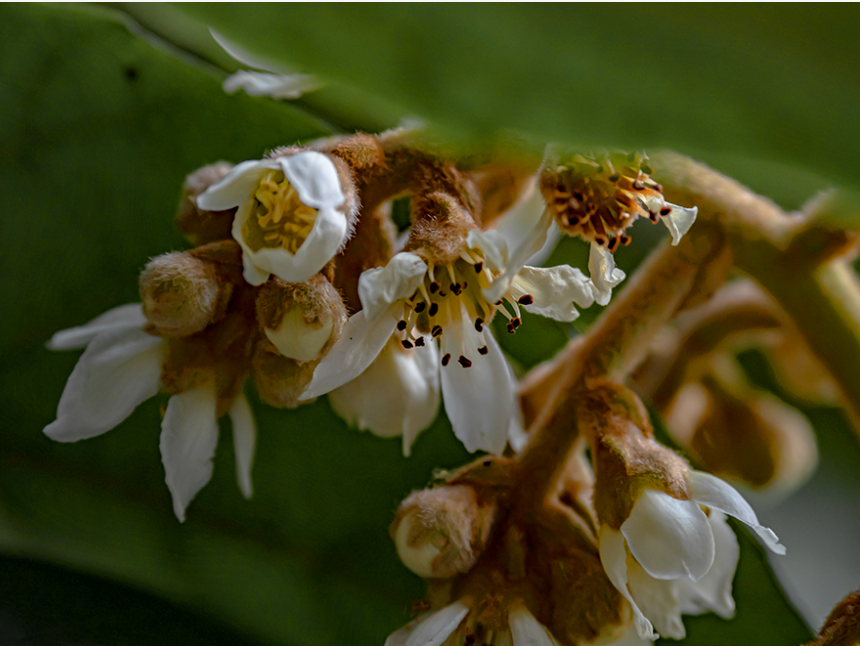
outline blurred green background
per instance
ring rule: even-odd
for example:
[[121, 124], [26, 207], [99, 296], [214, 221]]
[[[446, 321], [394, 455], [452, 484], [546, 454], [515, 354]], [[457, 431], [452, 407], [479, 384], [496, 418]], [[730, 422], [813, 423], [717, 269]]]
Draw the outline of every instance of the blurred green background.
[[[387, 635], [409, 619], [411, 601], [422, 597], [422, 582], [400, 565], [386, 530], [398, 503], [411, 489], [425, 486], [434, 468], [456, 467], [468, 459], [443, 414], [418, 440], [411, 459], [401, 457], [399, 440], [384, 440], [346, 428], [324, 400], [289, 412], [253, 403], [260, 430], [252, 502], [243, 501], [235, 484], [229, 424], [223, 424], [213, 480], [192, 503], [184, 526], [173, 517], [158, 450], [160, 397], [143, 404], [123, 425], [101, 437], [68, 446], [43, 437], [78, 353], [50, 353], [42, 346], [54, 331], [81, 323], [112, 307], [137, 300], [137, 273], [152, 255], [187, 246], [171, 224], [184, 175], [206, 163], [257, 158], [268, 148], [355, 129], [376, 131], [417, 115], [454, 143], [474, 151], [509, 137], [540, 149], [549, 138], [585, 147], [674, 148], [706, 161], [793, 210], [825, 186], [857, 187], [860, 14], [856, 6], [496, 5], [271, 5], [177, 6], [5, 5], [0, 8], [0, 299], [0, 411], [0, 551], [0, 644], [195, 644], [381, 645]], [[856, 504], [860, 455], [840, 413], [810, 411], [821, 438], [822, 467], [810, 484], [781, 506], [759, 509], [790, 549], [782, 577], [810, 582], [829, 573], [860, 577], [860, 563], [848, 562], [837, 544], [860, 536]], [[686, 619], [691, 644], [749, 643], [782, 646], [808, 641], [810, 633], [775, 584], [760, 551], [745, 535], [735, 588], [739, 614], [733, 623], [709, 617]], [[221, 91], [221, 81], [238, 67], [210, 38], [208, 24], [259, 55], [327, 80], [327, 87], [290, 104]], [[530, 316], [523, 334], [502, 337], [512, 358], [524, 369], [553, 354], [574, 330]], [[844, 591], [837, 585], [812, 606], [798, 589], [788, 589], [815, 627]], [[661, 232], [646, 226], [618, 261], [632, 271]], [[550, 262], [584, 263], [584, 245], [565, 240]]]

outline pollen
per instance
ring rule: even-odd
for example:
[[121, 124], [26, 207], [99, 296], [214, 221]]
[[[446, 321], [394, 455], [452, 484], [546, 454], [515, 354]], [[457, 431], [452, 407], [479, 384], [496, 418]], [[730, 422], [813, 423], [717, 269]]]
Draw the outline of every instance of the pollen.
[[252, 210], [242, 227], [242, 234], [244, 241], [250, 249], [256, 252], [264, 248], [281, 248], [292, 254], [296, 253], [311, 231], [317, 215], [317, 211], [301, 202], [295, 189], [287, 180], [283, 172], [279, 170], [269, 170], [261, 178], [254, 193]]
[[569, 235], [576, 235], [613, 251], [631, 240], [624, 232], [639, 217], [648, 217], [654, 222], [671, 211], [668, 207], [661, 208], [659, 214], [649, 211], [646, 200], [657, 198], [663, 204], [662, 186], [650, 178], [652, 170], [645, 155], [637, 152], [628, 154], [616, 152], [587, 155], [575, 155], [570, 162], [559, 166], [553, 172], [545, 173], [542, 182], [544, 193], [560, 228]]

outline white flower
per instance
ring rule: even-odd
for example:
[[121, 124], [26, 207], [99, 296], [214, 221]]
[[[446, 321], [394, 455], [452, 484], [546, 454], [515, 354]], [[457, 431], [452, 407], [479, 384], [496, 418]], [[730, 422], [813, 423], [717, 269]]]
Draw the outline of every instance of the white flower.
[[591, 278], [594, 297], [597, 303], [604, 306], [608, 304], [611, 298], [613, 288], [625, 279], [626, 275], [622, 270], [616, 268], [613, 254], [603, 247], [592, 242], [590, 248], [588, 266]]
[[391, 635], [385, 642], [385, 646], [461, 646], [465, 643], [486, 646], [557, 646], [557, 642], [545, 627], [539, 623], [522, 603], [517, 603], [507, 609], [507, 618], [497, 626], [490, 626], [476, 621], [474, 617], [469, 616], [472, 605], [471, 599], [464, 598], [437, 611], [425, 613]]
[[[738, 492], [718, 478], [702, 472], [690, 471], [691, 500], [679, 500], [654, 489], [644, 489], [637, 499], [629, 516], [618, 531], [602, 525], [599, 532], [599, 547], [602, 564], [613, 584], [632, 605], [637, 633], [644, 639], [656, 639], [654, 626], [661, 635], [679, 639], [685, 636], [679, 613], [714, 611], [723, 616], [731, 616], [734, 606], [731, 596], [731, 582], [738, 555], [736, 540], [725, 522], [725, 513], [750, 526], [776, 554], [785, 554], [785, 549], [771, 530], [760, 525], [753, 510]], [[702, 511], [701, 506], [710, 508], [710, 517]]]
[[243, 250], [244, 279], [251, 285], [261, 285], [273, 274], [288, 282], [302, 282], [312, 277], [340, 250], [346, 240], [349, 227], [346, 215], [338, 209], [346, 200], [334, 163], [324, 153], [305, 151], [290, 156], [243, 162], [234, 168], [218, 183], [210, 187], [196, 199], [199, 209], [216, 211], [239, 207], [233, 222], [232, 234]]
[[683, 236], [689, 231], [696, 219], [698, 208], [694, 207], [690, 208], [677, 205], [667, 202], [661, 197], [656, 197], [652, 196], [644, 199], [644, 207], [651, 213], [657, 214], [668, 229], [672, 238], [672, 242], [673, 246], [678, 244]]
[[[568, 322], [579, 316], [574, 304], [589, 306], [593, 301], [589, 280], [580, 272], [567, 266], [544, 269], [524, 267], [504, 280], [507, 287], [496, 296], [493, 281], [508, 259], [505, 241], [497, 231], [481, 232], [469, 231], [458, 259], [445, 265], [429, 264], [414, 252], [397, 253], [385, 267], [364, 271], [359, 280], [359, 294], [363, 309], [349, 319], [339, 341], [317, 367], [312, 381], [301, 399], [316, 397], [338, 388], [364, 373], [394, 335], [406, 350], [420, 349], [437, 339], [440, 344], [441, 388], [447, 413], [455, 433], [469, 451], [484, 450], [498, 454], [505, 448], [514, 411], [514, 381], [506, 360], [487, 326], [496, 313], [509, 319], [508, 330], [513, 333], [520, 324], [520, 308]], [[432, 380], [439, 373], [423, 372]]]
[[[62, 442], [72, 442], [97, 436], [112, 429], [126, 419], [139, 404], [159, 392], [165, 350], [162, 338], [146, 333], [143, 328], [146, 323], [140, 303], [113, 309], [82, 326], [56, 333], [47, 345], [54, 350], [86, 348], [69, 378], [60, 400], [56, 419], [43, 430], [50, 439]], [[218, 437], [215, 390], [211, 383], [170, 397], [162, 425], [161, 452], [166, 474], [166, 481], [173, 498], [174, 510], [178, 519], [184, 521], [187, 504], [211, 478], [213, 457]], [[252, 493], [250, 475], [257, 432], [246, 397], [240, 394], [230, 408], [237, 464], [237, 477], [241, 491], [248, 498]]]

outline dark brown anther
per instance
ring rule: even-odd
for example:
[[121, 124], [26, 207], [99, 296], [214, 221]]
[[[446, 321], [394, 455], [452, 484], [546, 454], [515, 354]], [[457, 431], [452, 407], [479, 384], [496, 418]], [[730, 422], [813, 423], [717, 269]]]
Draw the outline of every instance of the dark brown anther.
[[529, 305], [533, 304], [534, 300], [532, 296], [529, 294], [525, 294], [518, 299], [518, 303], [522, 305]]
[[396, 326], [399, 331], [403, 331], [406, 329], [407, 325], [406, 321], [402, 320], [399, 320]]
[[606, 244], [606, 240], [602, 237], [601, 236], [597, 236], [596, 238], [595, 236], [595, 243], [600, 246], [604, 246]]
[[478, 348], [478, 352], [482, 355], [487, 355], [489, 351], [487, 345], [483, 345], [485, 346]]
[[475, 329], [478, 333], [483, 331], [483, 324], [484, 322], [482, 318], [478, 317], [475, 321], [474, 324]]
[[580, 216], [578, 215], [571, 215], [567, 218], [569, 224], [574, 226], [579, 224], [580, 222]]
[[425, 341], [423, 336], [419, 336], [415, 341], [415, 346], [418, 347], [424, 347], [425, 345]]
[[420, 313], [424, 311], [426, 308], [426, 302], [424, 301], [420, 301], [415, 305], [414, 310], [416, 313]]
[[620, 178], [620, 173], [617, 172], [608, 177], [609, 181], [614, 182], [612, 183], [617, 182]]
[[671, 212], [671, 208], [665, 206], [660, 209], [660, 215], [662, 216], [666, 216], [670, 214]]
[[620, 238], [621, 244], [625, 246], [628, 246], [631, 242], [632, 241], [631, 237], [630, 237], [626, 235], [622, 235]]
[[436, 315], [438, 311], [438, 304], [436, 303], [431, 303], [428, 314], [432, 317]]
[[439, 285], [436, 281], [432, 281], [430, 284], [429, 289], [430, 293], [432, 294], [436, 293], [439, 289]]
[[403, 348], [407, 349], [411, 349], [414, 347], [412, 343], [408, 340], [405, 340], [401, 341]]
[[469, 359], [462, 355], [458, 358], [458, 361], [463, 368], [467, 368], [471, 367], [472, 363]]
[[454, 294], [459, 296], [462, 290], [462, 286], [458, 283], [454, 283], [449, 286], [451, 290]]
[[572, 197], [579, 202], [580, 202], [584, 201], [584, 197], [582, 193], [580, 192], [576, 192], [572, 194]]
[[468, 284], [465, 280], [461, 286], [464, 291], [468, 286]]
[[509, 322], [506, 327], [508, 333], [510, 334], [514, 334], [516, 330], [516, 328]]
[[451, 355], [449, 353], [444, 355], [441, 361], [441, 366], [446, 367], [451, 359]]
[[467, 646], [471, 646], [475, 644], [477, 640], [475, 635], [470, 634], [465, 637], [465, 643]]
[[522, 323], [521, 318], [517, 317], [511, 320], [511, 324], [513, 325], [514, 329], [517, 329]]
[[642, 181], [638, 179], [634, 181], [632, 185], [635, 190], [640, 191], [645, 190], [646, 187]]
[[502, 305], [503, 301], [501, 298], [494, 303], [495, 306], [500, 306]]
[[659, 215], [655, 212], [651, 211], [649, 211], [649, 219], [655, 224], [658, 220]]
[[443, 297], [447, 296], [447, 292], [443, 291], [440, 291], [439, 294], [439, 296], [445, 298]]
[[609, 251], [614, 253], [617, 249], [619, 247], [620, 239], [616, 237], [610, 240], [608, 247], [607, 247]]
[[441, 336], [443, 332], [443, 328], [439, 325], [435, 325], [432, 329], [431, 331], [431, 335], [435, 338]]
[[474, 269], [477, 274], [481, 273], [483, 269], [483, 262], [479, 262], [474, 265]]

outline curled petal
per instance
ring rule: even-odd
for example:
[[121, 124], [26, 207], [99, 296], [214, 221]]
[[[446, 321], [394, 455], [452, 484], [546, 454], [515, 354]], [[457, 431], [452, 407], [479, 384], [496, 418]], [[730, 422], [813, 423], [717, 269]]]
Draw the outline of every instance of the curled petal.
[[657, 212], [664, 207], [669, 207], [670, 211], [668, 215], [662, 217], [661, 219], [668, 229], [673, 240], [672, 244], [677, 245], [681, 239], [689, 230], [695, 221], [697, 216], [697, 207], [689, 208], [669, 203], [664, 203], [657, 197], [646, 199], [646, 205], [649, 210]]
[[232, 423], [237, 480], [240, 490], [245, 498], [250, 499], [253, 494], [251, 475], [256, 445], [257, 430], [252, 411], [244, 393], [240, 393], [229, 409], [229, 414]]
[[358, 290], [363, 309], [363, 315], [369, 318], [375, 318], [382, 312], [387, 311], [392, 304], [402, 299], [410, 297], [417, 289], [422, 282], [427, 269], [426, 263], [416, 254], [409, 252], [403, 252], [394, 255], [385, 267], [371, 269], [363, 272], [359, 278]]
[[227, 93], [234, 93], [241, 89], [251, 96], [267, 96], [277, 99], [295, 99], [300, 97], [304, 94], [318, 89], [321, 84], [314, 76], [305, 74], [275, 74], [242, 70], [231, 75], [223, 83], [223, 90]]
[[554, 646], [555, 642], [545, 627], [539, 623], [523, 604], [519, 604], [510, 610], [509, 615], [510, 628], [512, 636], [513, 646]]
[[406, 637], [405, 641], [391, 641], [400, 631], [394, 634], [386, 642], [386, 646], [394, 646], [401, 643], [405, 646], [441, 646], [445, 641], [457, 628], [469, 612], [469, 605], [462, 601], [457, 601], [428, 616], [418, 623]]
[[315, 151], [304, 151], [293, 155], [277, 158], [287, 180], [295, 189], [301, 202], [315, 209], [333, 208], [341, 205], [346, 199], [334, 164], [328, 156]]
[[[493, 223], [498, 231], [504, 238], [507, 244], [507, 249], [512, 250], [519, 249], [526, 241], [541, 237], [545, 225], [542, 220], [546, 210], [546, 204], [540, 191], [537, 187], [537, 182], [532, 180], [528, 186], [524, 189], [519, 200]], [[536, 246], [537, 242], [531, 242], [532, 248]], [[537, 251], [544, 251], [541, 247]]]
[[490, 268], [495, 271], [502, 270], [508, 258], [508, 247], [505, 239], [499, 231], [493, 230], [484, 231], [476, 230], [470, 230], [467, 235], [467, 244], [468, 248], [473, 249], [477, 248], [482, 252], [487, 263]]
[[580, 315], [573, 304], [588, 308], [594, 301], [590, 280], [579, 270], [566, 265], [548, 268], [523, 267], [514, 281], [516, 285], [533, 298], [533, 303], [524, 306], [527, 311], [561, 321], [573, 321]]
[[715, 558], [714, 563], [706, 575], [699, 582], [693, 582], [689, 579], [681, 579], [677, 581], [682, 614], [700, 614], [712, 611], [725, 619], [730, 619], [734, 616], [735, 605], [732, 595], [732, 583], [739, 556], [739, 548], [736, 536], [726, 522], [725, 515], [718, 511], [712, 509], [709, 519], [715, 540]]
[[44, 429], [44, 434], [57, 441], [72, 442], [97, 436], [117, 426], [143, 401], [155, 395], [159, 391], [162, 362], [162, 339], [133, 328], [103, 332], [92, 339], [70, 375], [58, 406], [57, 419]]
[[696, 582], [707, 573], [714, 561], [714, 538], [707, 518], [696, 502], [676, 499], [662, 492], [647, 488], [642, 490], [627, 520], [622, 524], [621, 529], [631, 553], [649, 575], [657, 579], [676, 579], [687, 575]]
[[613, 288], [623, 281], [626, 275], [622, 270], [616, 268], [614, 258], [611, 252], [592, 242], [589, 256], [588, 267], [591, 277], [594, 298], [597, 303], [604, 306], [608, 304], [611, 298]]
[[359, 312], [350, 317], [344, 327], [338, 340], [316, 368], [311, 382], [299, 400], [305, 401], [322, 395], [342, 386], [362, 374], [378, 356], [394, 332], [397, 321], [396, 315], [397, 305], [389, 307], [389, 311], [373, 318], [366, 317], [363, 312]]
[[[515, 399], [515, 387], [507, 362], [491, 332], [487, 331], [480, 342], [468, 316], [463, 316], [463, 330], [458, 334], [454, 328], [442, 336], [442, 353], [451, 354], [452, 359], [447, 366], [442, 367], [441, 382], [445, 408], [456, 436], [461, 440], [468, 451], [482, 450], [500, 455], [506, 445]], [[464, 368], [457, 359], [461, 356], [473, 358], [470, 367]], [[475, 351], [482, 344], [487, 346], [487, 355], [477, 355]]]
[[63, 350], [85, 348], [99, 333], [129, 329], [142, 329], [148, 321], [143, 314], [141, 303], [135, 303], [114, 308], [104, 313], [81, 326], [60, 331], [54, 334], [45, 346], [51, 350]]
[[644, 615], [634, 600], [628, 588], [627, 567], [626, 563], [627, 559], [624, 536], [619, 532], [611, 529], [606, 526], [601, 526], [599, 533], [599, 551], [601, 562], [608, 577], [614, 586], [631, 605], [634, 615], [634, 624], [638, 635], [641, 639], [652, 641], [658, 637], [654, 632], [652, 625]]
[[735, 489], [721, 479], [703, 472], [693, 471], [690, 475], [690, 483], [693, 500], [701, 504], [734, 517], [751, 527], [761, 538], [769, 549], [780, 555], [785, 554], [785, 547], [779, 543], [778, 538], [774, 532], [768, 528], [761, 526], [753, 509]]
[[628, 587], [643, 614], [649, 619], [660, 636], [675, 639], [683, 639], [685, 635], [685, 629], [681, 617], [681, 612], [678, 596], [678, 580], [667, 581], [655, 579], [647, 574], [643, 568], [633, 558], [628, 558]]
[[160, 449], [166, 475], [165, 479], [172, 496], [174, 511], [180, 522], [184, 522], [186, 509], [191, 500], [210, 479], [213, 471], [213, 460], [218, 438], [218, 427], [216, 410], [217, 400], [213, 383], [180, 393], [170, 398], [162, 423], [162, 431], [160, 439]]
[[236, 165], [221, 181], [211, 186], [197, 197], [196, 203], [199, 209], [209, 211], [218, 211], [233, 208], [244, 204], [250, 213], [250, 199], [257, 184], [265, 171], [281, 168], [276, 160], [249, 160]]
[[408, 350], [400, 349], [396, 340], [391, 340], [366, 370], [356, 378], [330, 393], [330, 402], [335, 411], [349, 423], [383, 437], [403, 436], [403, 454], [409, 456], [411, 445], [418, 434], [432, 423], [438, 411], [440, 400], [438, 351], [434, 343]]

